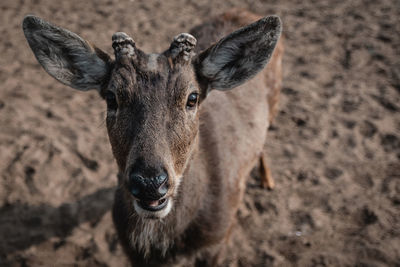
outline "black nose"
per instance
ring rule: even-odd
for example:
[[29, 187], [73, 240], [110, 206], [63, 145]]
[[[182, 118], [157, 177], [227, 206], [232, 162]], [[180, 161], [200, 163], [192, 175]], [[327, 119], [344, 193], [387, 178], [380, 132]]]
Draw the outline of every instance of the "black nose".
[[165, 172], [161, 172], [159, 175], [152, 177], [145, 177], [141, 174], [137, 172], [132, 172], [129, 177], [129, 188], [132, 195], [139, 199], [144, 200], [158, 200], [164, 196], [165, 196], [168, 190], [168, 176]]

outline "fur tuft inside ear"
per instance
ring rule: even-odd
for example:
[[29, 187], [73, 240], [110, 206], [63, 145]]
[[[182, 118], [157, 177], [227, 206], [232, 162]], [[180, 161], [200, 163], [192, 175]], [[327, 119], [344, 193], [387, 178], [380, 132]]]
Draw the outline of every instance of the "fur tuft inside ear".
[[36, 58], [46, 71], [57, 80], [76, 89], [85, 91], [91, 89], [95, 89], [99, 90], [109, 71], [109, 65], [110, 59], [108, 55], [97, 48], [92, 46], [76, 34], [64, 29], [58, 27], [38, 17], [31, 15], [27, 15], [23, 21], [23, 30], [26, 38]]
[[279, 39], [281, 32], [281, 22], [278, 16], [268, 16], [238, 30], [221, 39], [220, 41], [201, 53], [194, 62], [197, 75], [202, 84], [206, 83], [207, 91], [214, 89], [223, 90], [231, 89], [242, 84], [254, 76], [265, 67], [270, 58]]

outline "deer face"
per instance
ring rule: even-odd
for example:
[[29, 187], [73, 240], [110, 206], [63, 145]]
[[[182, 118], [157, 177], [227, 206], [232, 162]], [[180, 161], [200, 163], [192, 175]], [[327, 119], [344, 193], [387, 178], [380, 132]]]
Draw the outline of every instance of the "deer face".
[[189, 34], [181, 34], [175, 37], [169, 49], [160, 54], [147, 54], [137, 48], [132, 38], [124, 33], [117, 33], [112, 36], [115, 60], [97, 48], [92, 46], [77, 35], [34, 16], [27, 16], [23, 23], [24, 33], [37, 59], [48, 73], [59, 81], [76, 89], [83, 90], [96, 89], [107, 102], [107, 128], [112, 149], [118, 165], [120, 174], [119, 185], [134, 208], [137, 214], [146, 218], [163, 218], [170, 212], [177, 194], [179, 185], [183, 179], [184, 172], [196, 147], [199, 128], [199, 113], [200, 103], [212, 89], [227, 90], [236, 87], [252, 77], [263, 68], [269, 59], [278, 40], [281, 30], [279, 17], [266, 17], [227, 36], [198, 55], [194, 55], [193, 49], [197, 40]]
[[189, 49], [190, 42], [195, 43], [195, 39], [188, 35], [179, 42], [174, 42], [169, 50], [161, 54], [153, 54], [147, 55], [136, 48], [131, 38], [124, 34], [118, 32], [114, 37], [115, 61], [108, 84], [101, 92], [107, 102], [107, 126], [112, 149], [122, 175], [123, 188], [133, 196], [135, 209], [140, 213], [145, 214], [162, 216], [168, 212], [172, 206], [172, 199], [177, 192], [186, 165], [195, 146], [198, 129], [198, 107], [200, 90], [195, 78], [195, 75], [189, 61], [190, 50], [186, 56], [184, 51], [178, 51], [184, 48]]

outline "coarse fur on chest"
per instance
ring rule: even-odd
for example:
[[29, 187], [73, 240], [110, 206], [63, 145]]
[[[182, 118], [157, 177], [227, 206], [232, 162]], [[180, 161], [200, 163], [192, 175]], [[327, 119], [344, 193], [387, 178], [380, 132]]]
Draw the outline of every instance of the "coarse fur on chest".
[[135, 221], [136, 221], [136, 225], [133, 230], [130, 236], [130, 240], [131, 246], [144, 255], [144, 257], [148, 257], [150, 254], [151, 248], [154, 248], [160, 252], [164, 257], [173, 244], [174, 240], [170, 238], [170, 227], [168, 227], [162, 219], [149, 221], [138, 216]]

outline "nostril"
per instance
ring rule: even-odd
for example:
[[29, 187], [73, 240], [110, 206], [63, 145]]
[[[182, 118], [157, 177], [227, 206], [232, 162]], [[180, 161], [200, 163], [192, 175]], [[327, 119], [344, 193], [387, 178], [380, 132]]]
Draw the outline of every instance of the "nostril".
[[150, 199], [157, 200], [163, 197], [167, 194], [168, 190], [168, 175], [164, 172], [158, 175], [151, 178], [144, 177], [136, 172], [130, 174], [129, 179], [128, 188], [131, 194], [135, 197], [139, 199]]
[[162, 184], [158, 189], [158, 193], [162, 196], [166, 195], [166, 194], [168, 191], [168, 185], [166, 182]]
[[146, 186], [144, 178], [142, 176], [135, 174], [131, 175], [130, 176], [129, 183], [129, 187], [131, 194], [135, 196], [135, 197], [139, 197], [142, 192], [144, 191]]
[[166, 173], [164, 173], [160, 174], [160, 175], [156, 177], [156, 184], [157, 186], [161, 186], [161, 185], [165, 184], [168, 179], [168, 177]]
[[163, 173], [157, 177], [158, 179], [158, 186], [157, 190], [158, 192], [161, 196], [165, 196], [166, 193], [167, 195], [168, 189], [168, 175], [165, 173]]
[[139, 187], [131, 186], [131, 191], [130, 189], [131, 194], [135, 196], [136, 197], [138, 197], [140, 195], [141, 189], [140, 191]]
[[168, 185], [167, 180], [168, 182], [168, 176], [165, 172], [154, 178], [158, 194], [162, 197], [167, 193], [168, 189]]

